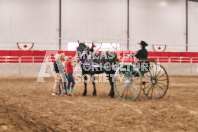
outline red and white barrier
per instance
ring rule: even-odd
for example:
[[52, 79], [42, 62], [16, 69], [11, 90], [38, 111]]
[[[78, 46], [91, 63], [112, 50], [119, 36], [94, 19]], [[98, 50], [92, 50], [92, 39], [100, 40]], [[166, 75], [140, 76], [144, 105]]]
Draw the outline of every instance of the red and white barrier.
[[[45, 57], [47, 51], [0, 51], [0, 69], [2, 69], [0, 72], [0, 77], [37, 77], [40, 71], [42, 63], [48, 62], [52, 62], [54, 61], [54, 57], [53, 55]], [[155, 61], [161, 63], [166, 69], [169, 75], [198, 75], [198, 53], [196, 52], [149, 52], [149, 59], [155, 59]], [[120, 52], [115, 54], [119, 54], [120, 63], [130, 63], [137, 60], [128, 57], [129, 53], [118, 51]], [[73, 51], [57, 51], [57, 53], [65, 53], [66, 56], [75, 56], [77, 52]], [[77, 70], [79, 71], [75, 71], [75, 73], [81, 73], [81, 71]], [[49, 67], [46, 72], [51, 72]]]

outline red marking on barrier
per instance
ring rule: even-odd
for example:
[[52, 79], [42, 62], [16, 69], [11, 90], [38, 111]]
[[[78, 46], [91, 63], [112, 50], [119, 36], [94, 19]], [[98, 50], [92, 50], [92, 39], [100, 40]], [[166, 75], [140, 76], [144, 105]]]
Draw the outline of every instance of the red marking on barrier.
[[[18, 62], [25, 63], [42, 63], [50, 60], [45, 60], [44, 58], [47, 51], [28, 51], [10, 50], [1, 50], [0, 53], [0, 63], [20, 63]], [[198, 63], [198, 52], [150, 52], [148, 53], [149, 57], [147, 58], [151, 59], [155, 59], [156, 62], [165, 63]], [[130, 63], [128, 62], [138, 61], [133, 59], [135, 58], [129, 57], [130, 54], [134, 54], [137, 52], [135, 51], [115, 51], [117, 52], [113, 52], [118, 56], [120, 62], [125, 62]], [[74, 56], [76, 55], [76, 51], [56, 51], [59, 53], [65, 53], [66, 56]], [[54, 61], [54, 57], [52, 54], [51, 58], [47, 58], [51, 60], [49, 61]], [[101, 54], [101, 51], [100, 52]]]
[[24, 48], [27, 48], [27, 45], [24, 45]]

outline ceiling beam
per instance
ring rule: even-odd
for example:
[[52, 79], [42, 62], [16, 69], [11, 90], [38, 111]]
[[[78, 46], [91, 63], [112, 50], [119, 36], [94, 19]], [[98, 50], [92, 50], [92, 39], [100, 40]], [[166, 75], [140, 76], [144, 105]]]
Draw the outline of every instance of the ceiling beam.
[[187, 0], [190, 1], [198, 2], [198, 0]]

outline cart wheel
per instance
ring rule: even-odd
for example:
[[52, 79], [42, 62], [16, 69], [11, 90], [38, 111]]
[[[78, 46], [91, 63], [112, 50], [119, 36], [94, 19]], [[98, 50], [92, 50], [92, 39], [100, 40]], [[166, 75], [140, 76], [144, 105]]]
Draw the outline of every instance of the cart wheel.
[[161, 99], [166, 93], [168, 89], [169, 85], [169, 80], [168, 75], [165, 69], [162, 65], [156, 64], [151, 64], [151, 66], [149, 72], [145, 73], [144, 76], [143, 84], [144, 86], [143, 91], [145, 95], [149, 98], [154, 99]]
[[116, 70], [116, 72], [114, 78], [114, 87], [115, 91], [120, 99], [123, 100], [128, 101], [132, 101], [136, 99], [139, 95], [141, 91], [142, 81], [142, 77], [140, 71], [139, 73], [139, 69], [135, 68], [131, 65], [124, 65], [120, 67]]

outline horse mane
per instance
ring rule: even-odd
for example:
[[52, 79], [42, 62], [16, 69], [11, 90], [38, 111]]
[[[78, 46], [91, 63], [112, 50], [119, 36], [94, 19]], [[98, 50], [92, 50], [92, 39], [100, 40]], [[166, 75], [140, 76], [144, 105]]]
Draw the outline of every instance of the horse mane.
[[[102, 54], [95, 54], [91, 57], [94, 57], [91, 59], [93, 59], [92, 61], [96, 63], [102, 63], [103, 65], [107, 62], [111, 63], [111, 64], [119, 62], [117, 56], [114, 52], [109, 51], [105, 51], [107, 52], [103, 52]], [[77, 53], [79, 57], [81, 57], [83, 58], [84, 57], [85, 60], [86, 56], [90, 54], [89, 52], [93, 52], [94, 51], [93, 48], [93, 44], [91, 49], [84, 43], [79, 43], [79, 47], [78, 45], [77, 50], [78, 53]], [[83, 55], [83, 51], [85, 51], [85, 49], [87, 49], [86, 51], [87, 53], [85, 54]], [[82, 56], [82, 55], [84, 56], [82, 57]]]

